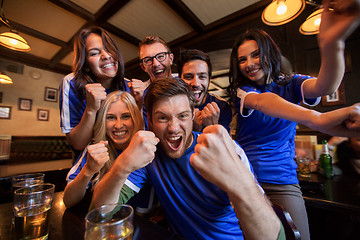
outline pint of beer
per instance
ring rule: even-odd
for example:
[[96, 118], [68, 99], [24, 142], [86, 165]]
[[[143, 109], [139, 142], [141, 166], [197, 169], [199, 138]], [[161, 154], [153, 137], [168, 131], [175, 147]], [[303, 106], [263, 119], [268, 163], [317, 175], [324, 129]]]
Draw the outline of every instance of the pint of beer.
[[92, 210], [86, 216], [86, 225], [85, 240], [111, 239], [122, 240], [131, 240], [132, 238], [134, 229], [133, 224], [133, 210], [130, 205], [122, 204], [108, 204]]
[[16, 239], [35, 239], [40, 240], [47, 239], [49, 230], [49, 211], [51, 207], [53, 201], [54, 191], [55, 186], [53, 184], [45, 183], [40, 183], [42, 184], [33, 185], [15, 190], [14, 195], [13, 209], [15, 218], [15, 235]]

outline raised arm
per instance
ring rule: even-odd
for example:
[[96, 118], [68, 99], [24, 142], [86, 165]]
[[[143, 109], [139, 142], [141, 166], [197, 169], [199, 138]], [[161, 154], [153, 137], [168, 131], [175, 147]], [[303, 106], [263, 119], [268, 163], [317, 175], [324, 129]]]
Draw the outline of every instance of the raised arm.
[[131, 79], [131, 81], [127, 82], [127, 84], [131, 91], [131, 93], [135, 99], [140, 110], [142, 109], [143, 105], [143, 98], [144, 92], [146, 88], [147, 84], [142, 81], [138, 79]]
[[148, 131], [140, 131], [135, 134], [130, 143], [128, 147], [118, 156], [113, 165], [107, 174], [105, 174], [95, 188], [92, 201], [95, 207], [98, 207], [105, 204], [117, 203], [120, 195], [121, 190], [125, 181], [130, 173], [145, 166], [151, 162], [154, 158], [156, 149], [156, 145], [159, 141], [152, 132]]
[[280, 231], [280, 222], [266, 198], [261, 193], [254, 179], [254, 177], [239, 158], [235, 150], [233, 142], [226, 129], [220, 125], [212, 125], [205, 128], [203, 134], [199, 136], [195, 148], [195, 153], [190, 157], [191, 164], [205, 179], [219, 187], [228, 194], [236, 213], [242, 230], [246, 239], [277, 239]]
[[91, 141], [93, 134], [93, 128], [96, 118], [96, 114], [100, 107], [102, 101], [105, 100], [106, 96], [105, 88], [99, 83], [95, 83], [91, 84], [86, 84], [86, 100], [87, 106], [86, 104], [85, 110], [80, 121], [78, 125], [73, 128], [70, 132], [66, 134], [66, 138], [73, 147], [78, 150], [83, 150]]
[[274, 93], [249, 93], [245, 98], [244, 106], [250, 109], [254, 109], [262, 112], [265, 114], [270, 116], [300, 123], [311, 128], [331, 135], [352, 137], [353, 136], [360, 136], [360, 104], [356, 104], [352, 106], [324, 113], [320, 113], [314, 110], [308, 109], [287, 101]]
[[67, 208], [71, 207], [75, 205], [81, 201], [85, 195], [87, 187], [92, 178], [104, 165], [109, 159], [109, 156], [106, 145], [109, 143], [107, 141], [103, 141], [96, 144], [90, 145], [87, 148], [87, 161], [83, 168], [73, 181], [72, 181], [65, 187], [63, 199], [64, 203]]
[[[345, 66], [344, 56], [345, 40], [358, 26], [360, 21], [360, 0], [343, 0], [339, 1], [323, 0], [324, 11], [321, 20], [320, 31], [317, 37], [321, 56], [321, 67], [317, 79], [314, 79], [304, 82], [303, 90], [305, 98], [313, 98], [330, 94], [336, 91], [336, 90], [340, 84], [344, 74]], [[328, 10], [331, 8], [335, 10]]]

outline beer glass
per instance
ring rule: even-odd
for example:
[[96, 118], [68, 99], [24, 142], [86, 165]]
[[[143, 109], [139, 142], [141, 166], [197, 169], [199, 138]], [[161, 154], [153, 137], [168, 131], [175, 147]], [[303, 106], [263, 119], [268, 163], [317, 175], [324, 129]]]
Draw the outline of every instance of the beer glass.
[[49, 211], [52, 205], [54, 194], [55, 185], [48, 183], [42, 183], [33, 185], [17, 189], [14, 192], [13, 210], [15, 218], [15, 239], [33, 239], [42, 240], [48, 238], [49, 226]]
[[309, 157], [305, 156], [306, 157], [301, 157], [297, 158], [298, 170], [299, 170], [298, 175], [301, 177], [306, 178], [310, 178], [311, 168], [311, 159]]
[[12, 192], [13, 194], [15, 190], [19, 188], [28, 186], [36, 184], [43, 183], [44, 181], [44, 173], [28, 173], [30, 174], [25, 174], [14, 176], [12, 179]]
[[108, 204], [92, 210], [87, 214], [85, 218], [86, 222], [85, 240], [95, 240], [99, 239], [114, 240], [131, 240], [132, 238], [134, 229], [133, 224], [133, 209], [130, 205], [122, 204]]

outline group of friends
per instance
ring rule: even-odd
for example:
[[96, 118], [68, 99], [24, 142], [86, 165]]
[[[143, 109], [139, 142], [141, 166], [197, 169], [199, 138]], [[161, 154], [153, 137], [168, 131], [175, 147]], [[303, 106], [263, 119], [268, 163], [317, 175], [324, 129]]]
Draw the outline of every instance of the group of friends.
[[[228, 92], [231, 100], [226, 101], [208, 92], [212, 70], [209, 55], [199, 50], [193, 49], [180, 51], [177, 63], [179, 77], [174, 77], [171, 68], [175, 57], [166, 42], [157, 35], [149, 35], [139, 45], [140, 66], [150, 76], [148, 81], [124, 78], [124, 63], [120, 50], [107, 32], [97, 27], [82, 30], [75, 41], [73, 72], [65, 77], [60, 86], [61, 129], [77, 154], [77, 160], [67, 176], [68, 183], [64, 193], [64, 202], [67, 208], [80, 204], [87, 191], [92, 191], [92, 207], [113, 203], [126, 203], [137, 196], [151, 207], [154, 194], [159, 201], [171, 230], [187, 239], [284, 239], [284, 229], [272, 208], [272, 203], [282, 206], [289, 212], [303, 239], [310, 239], [306, 210], [296, 173], [295, 144], [296, 123], [301, 123], [313, 129], [335, 136], [360, 137], [360, 104], [323, 113], [299, 106], [300, 101], [311, 106], [316, 105], [322, 96], [333, 93], [340, 84], [344, 74], [344, 51], [346, 38], [358, 27], [360, 20], [360, 0], [346, 0], [340, 1], [324, 0], [321, 27], [317, 37], [321, 56], [321, 67], [317, 78], [298, 74], [289, 74], [281, 71], [281, 52], [271, 37], [264, 30], [252, 29], [242, 34], [235, 43], [231, 53]], [[229, 133], [233, 115], [236, 122], [236, 134], [234, 141]]]

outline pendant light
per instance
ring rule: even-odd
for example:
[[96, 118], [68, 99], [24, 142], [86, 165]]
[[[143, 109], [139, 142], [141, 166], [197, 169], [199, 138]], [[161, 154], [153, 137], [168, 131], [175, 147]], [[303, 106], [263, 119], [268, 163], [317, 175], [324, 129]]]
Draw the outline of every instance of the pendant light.
[[25, 51], [30, 51], [31, 49], [27, 42], [16, 32], [10, 24], [9, 20], [5, 17], [3, 10], [3, 0], [1, 2], [1, 10], [0, 21], [10, 29], [10, 32], [5, 32], [0, 34], [0, 45], [1, 45], [8, 48], [13, 50], [27, 52]]
[[299, 28], [299, 32], [306, 35], [318, 34], [321, 20], [321, 15], [323, 11], [319, 4], [317, 4], [315, 0], [273, 0], [264, 10], [262, 14], [262, 21], [266, 24], [272, 26], [277, 26], [285, 24], [293, 20], [301, 14], [307, 4], [318, 7], [318, 10], [314, 11]]
[[312, 13], [300, 27], [299, 30], [301, 34], [307, 35], [318, 34], [321, 21], [321, 15], [324, 9], [322, 8], [319, 9]]
[[0, 72], [0, 83], [3, 84], [13, 84], [13, 82], [11, 78], [4, 73], [2, 72]]
[[277, 26], [282, 25], [291, 21], [297, 17], [304, 9], [306, 4], [305, 5], [305, 0], [274, 0], [273, 2], [268, 5], [265, 9], [262, 14], [262, 19], [265, 24], [272, 26]]

